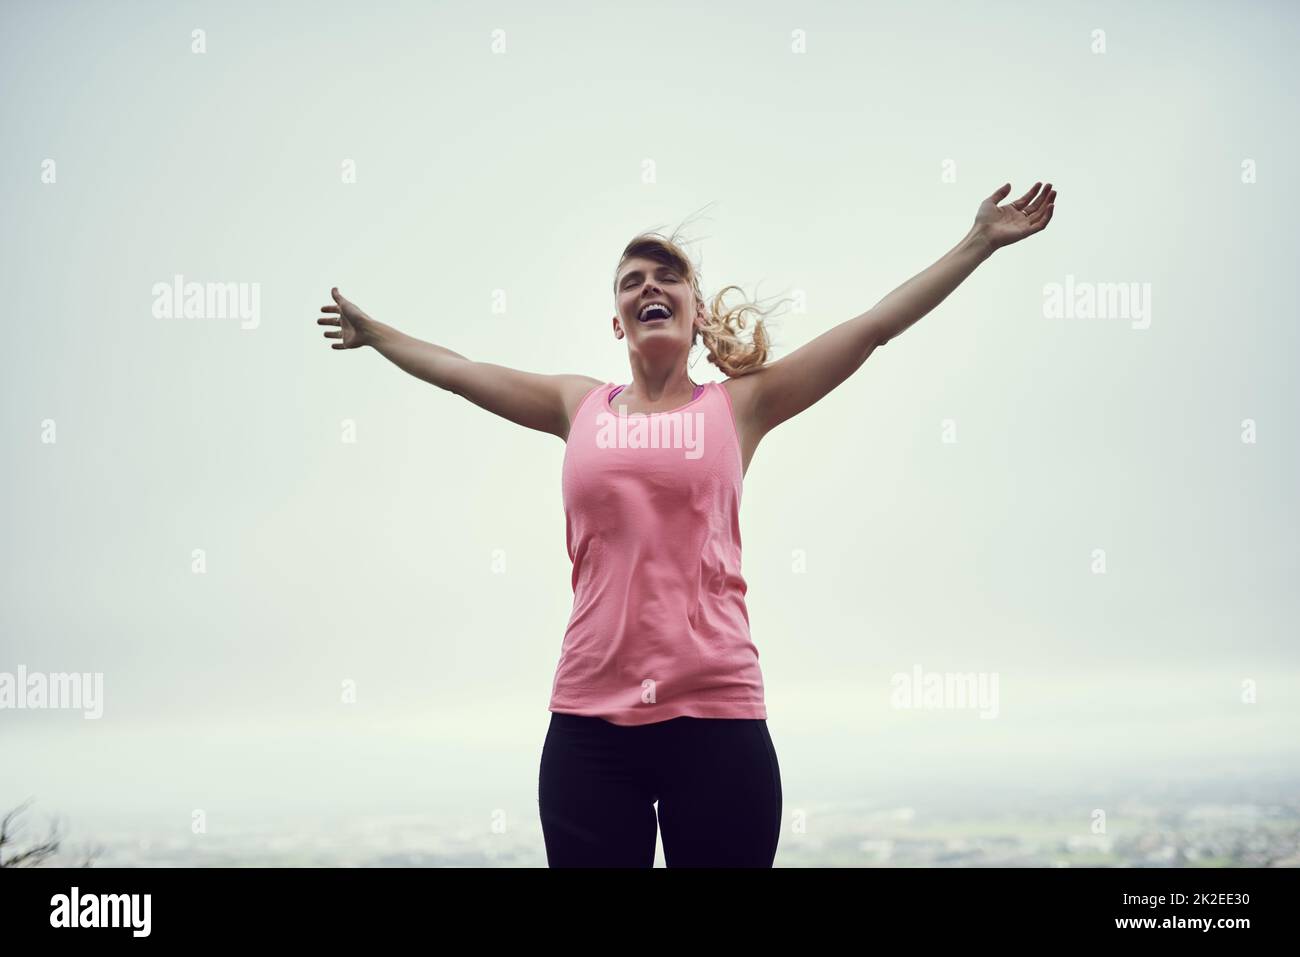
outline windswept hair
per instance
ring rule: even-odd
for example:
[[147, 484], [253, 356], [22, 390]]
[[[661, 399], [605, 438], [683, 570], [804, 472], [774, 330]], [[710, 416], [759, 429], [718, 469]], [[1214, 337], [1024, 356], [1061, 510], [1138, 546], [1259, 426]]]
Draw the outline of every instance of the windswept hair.
[[[765, 309], [747, 298], [732, 306], [727, 306], [724, 301], [727, 293], [734, 290], [744, 296], [744, 290], [738, 285], [728, 285], [719, 290], [710, 301], [703, 296], [697, 267], [677, 240], [681, 230], [680, 226], [668, 237], [656, 231], [643, 232], [632, 239], [623, 251], [615, 270], [615, 284], [620, 270], [629, 257], [642, 257], [676, 269], [688, 278], [697, 299], [706, 306], [702, 328], [697, 328], [692, 340], [693, 346], [702, 338], [710, 362], [732, 379], [760, 369], [767, 361], [771, 346], [765, 318], [774, 309]], [[753, 328], [748, 338], [742, 338], [741, 333], [747, 329], [752, 315]]]

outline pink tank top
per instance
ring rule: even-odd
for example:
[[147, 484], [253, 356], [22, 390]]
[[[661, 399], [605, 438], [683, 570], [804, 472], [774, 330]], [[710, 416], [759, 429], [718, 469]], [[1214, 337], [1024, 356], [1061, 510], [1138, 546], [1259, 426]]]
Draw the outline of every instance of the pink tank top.
[[697, 388], [695, 398], [679, 409], [648, 414], [619, 412], [609, 405], [618, 387], [608, 382], [585, 395], [572, 421], [563, 462], [562, 486], [574, 600], [552, 689], [549, 711], [600, 717], [618, 725], [643, 725], [686, 715], [703, 718], [767, 718], [758, 652], [750, 637], [741, 564], [739, 517], [743, 474], [739, 441], [729, 393], [716, 381]]

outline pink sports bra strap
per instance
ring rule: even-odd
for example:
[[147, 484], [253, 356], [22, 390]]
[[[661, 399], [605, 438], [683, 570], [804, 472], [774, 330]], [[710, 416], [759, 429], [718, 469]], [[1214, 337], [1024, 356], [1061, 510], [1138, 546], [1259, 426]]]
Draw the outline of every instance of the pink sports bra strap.
[[[699, 398], [705, 387], [703, 383], [695, 387], [693, 394], [692, 401]], [[624, 385], [619, 385], [609, 396], [610, 401], [627, 387]]]

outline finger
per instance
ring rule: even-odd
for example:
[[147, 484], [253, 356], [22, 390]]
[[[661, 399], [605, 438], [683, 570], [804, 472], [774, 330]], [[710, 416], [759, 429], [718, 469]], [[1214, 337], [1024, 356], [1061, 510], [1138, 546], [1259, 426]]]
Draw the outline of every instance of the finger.
[[341, 320], [336, 317], [324, 316], [326, 317], [320, 317], [316, 320], [318, 325], [334, 325], [336, 326], [341, 325]]
[[1010, 204], [1013, 208], [1023, 211], [1028, 203], [1030, 202], [1041, 185], [1041, 182], [1036, 182], [1025, 194], [1015, 201]]
[[341, 304], [345, 302], [346, 300], [339, 291], [337, 287], [332, 287], [331, 294], [336, 303]]
[[328, 331], [322, 334], [325, 338], [340, 339], [342, 338], [343, 334], [341, 330], [337, 331]]
[[1031, 221], [1036, 221], [1042, 214], [1044, 209], [1049, 205], [1054, 202], [1056, 195], [1056, 190], [1050, 190], [1045, 192], [1030, 208], [1027, 212]]
[[348, 347], [340, 343], [335, 343], [331, 345], [331, 349], [337, 350], [341, 349], [345, 349]]
[[1010, 183], [1007, 183], [995, 191], [989, 198], [991, 200], [995, 203], [999, 202], [1008, 195], [1011, 188]]
[[1036, 230], [1042, 230], [1050, 220], [1054, 210], [1054, 203], [1049, 203], [1039, 211], [1035, 215], [1031, 220], [1032, 227]]
[[324, 305], [320, 307], [322, 312], [339, 313], [340, 309], [338, 305]]
[[1034, 213], [1039, 209], [1048, 201], [1051, 190], [1051, 184], [1047, 183], [1040, 194], [1026, 207], [1025, 211], [1030, 214]]

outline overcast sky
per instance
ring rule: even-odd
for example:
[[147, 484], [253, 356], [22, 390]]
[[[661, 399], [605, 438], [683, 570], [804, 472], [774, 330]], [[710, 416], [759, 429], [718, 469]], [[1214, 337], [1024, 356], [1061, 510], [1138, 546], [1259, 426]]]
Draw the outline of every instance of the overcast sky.
[[[628, 239], [712, 205], [690, 230], [707, 294], [729, 283], [806, 302], [774, 327], [777, 358], [870, 306], [956, 244], [984, 197], [1009, 180], [1014, 198], [1040, 179], [1060, 191], [1050, 229], [996, 255], [918, 325], [876, 352], [852, 379], [762, 440], [746, 479], [741, 518], [749, 610], [788, 807], [855, 794], [1035, 789], [1046, 781], [1229, 773], [1245, 782], [1298, 771], [1297, 518], [1296, 124], [1298, 15], [1291, 4], [684, 4], [288, 4], [5, 3], [3, 8], [0, 269], [7, 308], [1, 395], [0, 671], [103, 673], [103, 717], [62, 710], [0, 710], [0, 800], [78, 814], [149, 811], [188, 828], [191, 810], [507, 808], [532, 817], [550, 688], [572, 600], [560, 489], [561, 441], [514, 425], [403, 373], [372, 351], [332, 352], [313, 321], [333, 284], [380, 320], [473, 358], [530, 370], [629, 381], [626, 347], [610, 331], [612, 272]], [[891, 707], [891, 675], [924, 672], [998, 674], [998, 716]], [[257, 317], [160, 317], [156, 287], [176, 278], [257, 289]], [[1053, 283], [1072, 288], [1134, 283], [1133, 315], [1056, 317], [1048, 307]], [[721, 376], [699, 356], [696, 381]]]

